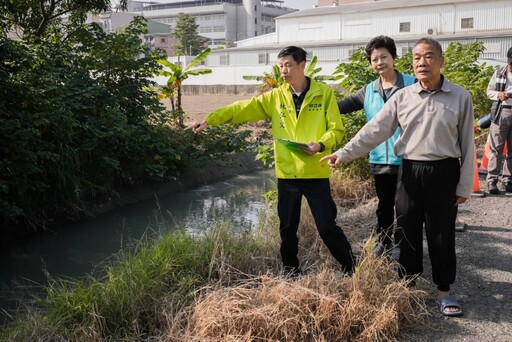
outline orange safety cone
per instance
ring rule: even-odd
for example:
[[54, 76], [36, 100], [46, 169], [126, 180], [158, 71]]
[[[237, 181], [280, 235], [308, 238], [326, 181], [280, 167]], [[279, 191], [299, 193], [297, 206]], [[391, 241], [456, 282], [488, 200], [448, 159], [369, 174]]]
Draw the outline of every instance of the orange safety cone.
[[475, 150], [474, 175], [474, 182], [472, 191], [471, 196], [474, 197], [484, 197], [485, 195], [485, 193], [481, 190], [480, 185], [479, 176], [479, 172], [477, 160], [476, 152]]
[[[490, 141], [491, 140], [487, 139], [484, 150], [480, 166], [479, 172], [484, 174], [487, 173], [488, 169], [488, 164], [490, 153]], [[506, 141], [504, 147], [503, 152], [503, 156], [507, 156], [508, 152], [508, 148], [507, 143]]]
[[480, 165], [480, 169], [481, 173], [487, 173], [488, 167], [488, 163], [490, 151], [490, 141], [491, 140], [487, 139], [482, 157], [482, 159]]

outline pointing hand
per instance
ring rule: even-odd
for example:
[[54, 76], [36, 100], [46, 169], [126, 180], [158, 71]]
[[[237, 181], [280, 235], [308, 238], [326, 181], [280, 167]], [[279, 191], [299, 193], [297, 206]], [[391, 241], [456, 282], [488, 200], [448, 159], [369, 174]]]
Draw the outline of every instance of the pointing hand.
[[208, 125], [207, 125], [206, 121], [204, 121], [200, 123], [196, 122], [187, 128], [193, 130], [191, 131], [197, 134], [202, 132], [203, 130], [207, 128]]
[[331, 167], [337, 168], [341, 167], [341, 162], [335, 154], [330, 154], [320, 159], [320, 162], [327, 161], [328, 165]]

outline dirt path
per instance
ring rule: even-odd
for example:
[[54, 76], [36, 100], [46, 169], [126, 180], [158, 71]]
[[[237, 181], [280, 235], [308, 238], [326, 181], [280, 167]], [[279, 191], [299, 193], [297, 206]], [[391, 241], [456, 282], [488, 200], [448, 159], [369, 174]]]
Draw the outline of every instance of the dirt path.
[[[430, 325], [418, 331], [410, 332], [400, 337], [400, 341], [467, 341], [490, 342], [512, 342], [512, 195], [503, 193], [493, 196], [488, 195], [482, 198], [473, 197], [459, 208], [459, 218], [468, 224], [467, 230], [456, 234], [458, 265], [457, 279], [452, 288], [453, 294], [459, 299], [464, 311], [464, 316], [460, 318], [445, 318], [438, 312], [435, 302], [435, 287], [431, 280], [430, 266], [426, 246], [424, 246], [424, 260], [425, 270], [420, 285], [431, 293], [428, 304], [431, 309]], [[237, 100], [250, 98], [250, 95], [209, 95], [205, 96], [183, 96], [183, 107], [190, 121], [202, 120], [209, 111]], [[483, 175], [479, 179], [483, 190], [486, 190]]]

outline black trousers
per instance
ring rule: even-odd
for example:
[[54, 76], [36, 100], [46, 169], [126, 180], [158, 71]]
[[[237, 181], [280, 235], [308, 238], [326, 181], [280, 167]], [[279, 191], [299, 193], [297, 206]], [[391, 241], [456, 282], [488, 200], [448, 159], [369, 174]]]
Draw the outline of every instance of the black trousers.
[[[378, 204], [376, 212], [377, 220], [377, 232], [379, 240], [382, 244], [388, 244], [392, 241], [393, 231], [393, 227], [395, 220], [395, 199], [398, 174], [375, 174], [374, 177], [376, 191], [378, 199]], [[397, 244], [398, 241], [394, 240]]]
[[297, 235], [300, 219], [302, 196], [305, 196], [310, 208], [315, 221], [318, 232], [323, 241], [333, 256], [341, 264], [343, 272], [352, 272], [353, 268], [353, 255], [351, 247], [343, 231], [336, 223], [337, 209], [331, 195], [329, 179], [278, 179], [278, 214], [280, 221], [280, 227], [281, 245], [280, 249], [283, 265], [288, 268], [299, 269], [298, 250], [298, 239]]
[[405, 277], [415, 277], [423, 272], [423, 225], [425, 228], [429, 255], [432, 267], [432, 278], [440, 291], [448, 291], [456, 276], [455, 229], [456, 208], [455, 204], [456, 196], [455, 192], [460, 176], [460, 164], [458, 159], [443, 159], [445, 160], [424, 162], [407, 160], [403, 160], [399, 170], [396, 201], [397, 221], [397, 233], [400, 232], [400, 257], [399, 261], [403, 268], [401, 275]]

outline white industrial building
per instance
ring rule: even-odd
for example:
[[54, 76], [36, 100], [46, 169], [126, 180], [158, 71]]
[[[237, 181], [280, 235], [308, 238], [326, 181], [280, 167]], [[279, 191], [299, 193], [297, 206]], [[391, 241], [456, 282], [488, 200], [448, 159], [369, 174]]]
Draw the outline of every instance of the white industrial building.
[[397, 45], [399, 55], [409, 52], [417, 39], [426, 36], [437, 39], [445, 49], [452, 42], [464, 43], [482, 41], [486, 49], [480, 59], [494, 65], [505, 63], [507, 50], [512, 46], [512, 0], [453, 0], [449, 2], [440, 0], [390, 0], [388, 1], [374, 1], [308, 9], [287, 14], [276, 18], [276, 29], [274, 33], [258, 36], [237, 42], [237, 47], [213, 51], [206, 61], [205, 66], [213, 70], [212, 74], [187, 79], [186, 85], [246, 85], [256, 83], [243, 80], [243, 75], [260, 75], [271, 70], [272, 65], [277, 64], [277, 54], [284, 46], [295, 45], [305, 48], [310, 56], [318, 56], [318, 66], [323, 68], [321, 74], [330, 75], [341, 62], [348, 60], [354, 50], [366, 44], [368, 40], [377, 35], [387, 35], [393, 38]]
[[275, 18], [298, 10], [282, 6], [283, 1], [278, 0], [169, 0], [162, 3], [147, 1], [131, 1], [129, 11], [140, 12], [145, 18], [164, 23], [174, 27], [181, 12], [192, 15], [196, 20], [198, 27], [199, 34], [210, 39], [210, 47], [227, 46], [233, 46], [236, 41], [274, 32], [276, 27]]

